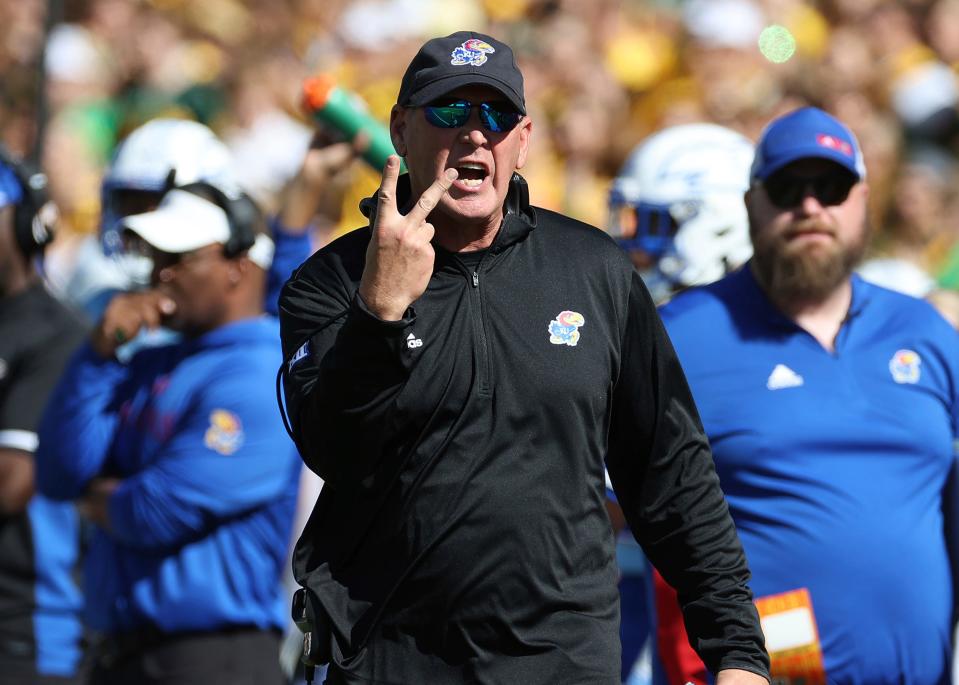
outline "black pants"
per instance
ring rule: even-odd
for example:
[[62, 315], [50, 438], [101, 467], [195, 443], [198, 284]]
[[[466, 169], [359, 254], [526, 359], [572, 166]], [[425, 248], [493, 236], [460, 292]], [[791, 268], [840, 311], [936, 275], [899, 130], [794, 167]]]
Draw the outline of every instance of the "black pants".
[[284, 681], [279, 664], [280, 635], [276, 632], [251, 629], [166, 636], [139, 649], [126, 650], [109, 663], [99, 662], [94, 668], [90, 685], [282, 685]]
[[[40, 675], [32, 668], [28, 668], [18, 671], [6, 671], [0, 674], [0, 685], [83, 685], [83, 681], [78, 677], [63, 677]], [[1, 664], [0, 668], [4, 668]]]
[[32, 659], [19, 659], [7, 656], [0, 656], [0, 685], [82, 685], [83, 681], [82, 673], [72, 677], [60, 677], [40, 675], [37, 671]]

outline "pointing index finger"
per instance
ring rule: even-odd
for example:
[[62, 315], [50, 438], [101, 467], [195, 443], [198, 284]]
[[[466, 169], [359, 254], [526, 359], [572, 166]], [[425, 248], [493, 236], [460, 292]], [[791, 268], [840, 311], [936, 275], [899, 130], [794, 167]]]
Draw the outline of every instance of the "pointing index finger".
[[454, 168], [448, 168], [423, 193], [410, 211], [408, 216], [415, 221], [420, 222], [425, 221], [426, 218], [439, 202], [442, 197], [447, 193], [453, 182], [458, 176], [458, 171]]

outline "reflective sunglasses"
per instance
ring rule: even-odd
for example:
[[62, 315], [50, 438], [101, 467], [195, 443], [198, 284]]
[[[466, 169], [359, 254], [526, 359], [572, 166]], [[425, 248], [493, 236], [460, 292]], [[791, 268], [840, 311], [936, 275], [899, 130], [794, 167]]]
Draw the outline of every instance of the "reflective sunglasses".
[[771, 202], [780, 209], [788, 209], [798, 206], [807, 195], [811, 193], [822, 206], [833, 206], [841, 204], [846, 200], [852, 188], [857, 182], [856, 177], [849, 173], [838, 171], [810, 177], [800, 176], [784, 171], [780, 171], [771, 175], [763, 182], [763, 186]]
[[496, 133], [507, 132], [515, 128], [524, 115], [516, 111], [506, 102], [492, 102], [474, 103], [464, 100], [454, 100], [452, 101], [442, 101], [423, 106], [426, 119], [433, 126], [450, 129], [464, 126], [469, 118], [473, 107], [478, 106], [481, 124], [485, 130]]

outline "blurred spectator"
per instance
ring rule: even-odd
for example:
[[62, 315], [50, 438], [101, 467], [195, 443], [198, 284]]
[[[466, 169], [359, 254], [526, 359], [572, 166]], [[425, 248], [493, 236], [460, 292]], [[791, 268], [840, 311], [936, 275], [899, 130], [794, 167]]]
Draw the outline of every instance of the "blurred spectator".
[[233, 170], [239, 184], [256, 198], [269, 211], [274, 211], [278, 193], [297, 172], [314, 133], [313, 127], [295, 119], [288, 113], [296, 108], [302, 89], [302, 84], [308, 73], [299, 61], [284, 51], [264, 56], [260, 54], [255, 61], [244, 64], [234, 77], [231, 98], [229, 125], [225, 129], [224, 140], [231, 151], [234, 161]]
[[[69, 365], [46, 412], [41, 431], [37, 476], [39, 490], [53, 499], [77, 501], [82, 515], [96, 525], [85, 562], [85, 620], [101, 637], [91, 682], [102, 685], [190, 683], [280, 685], [279, 641], [288, 605], [280, 584], [301, 464], [277, 414], [266, 407], [281, 358], [276, 321], [261, 316], [273, 243], [258, 229], [259, 220], [253, 202], [203, 182], [169, 191], [154, 211], [125, 217], [123, 227], [132, 233], [129, 243], [151, 262], [150, 290], [118, 294]], [[116, 359], [118, 346], [161, 323], [182, 334], [181, 342], [141, 350], [127, 366]]]
[[863, 264], [859, 271], [863, 277], [876, 283], [918, 297], [926, 297], [936, 285], [936, 276], [950, 246], [955, 240], [955, 233], [950, 224], [954, 202], [957, 171], [955, 160], [942, 150], [927, 146], [920, 146], [907, 151], [892, 189], [892, 199], [886, 220], [874, 242], [875, 256]]
[[930, 46], [935, 50], [939, 58], [955, 70], [959, 65], [959, 0], [939, 0], [931, 3], [925, 21], [925, 30], [928, 37]]
[[78, 558], [80, 541], [79, 520], [72, 505], [52, 501], [34, 492], [34, 456], [38, 442], [38, 426], [42, 409], [73, 349], [79, 344], [85, 331], [79, 319], [45, 289], [34, 264], [52, 238], [52, 217], [41, 187], [34, 186], [26, 169], [0, 149], [0, 682], [4, 685], [79, 685], [82, 681], [80, 595], [72, 576]]
[[907, 7], [889, 2], [881, 4], [871, 15], [865, 27], [879, 60], [881, 83], [885, 86], [891, 106], [910, 135], [939, 143], [948, 144], [956, 133], [959, 89], [954, 71], [939, 60], [933, 50], [922, 42], [917, 22]]

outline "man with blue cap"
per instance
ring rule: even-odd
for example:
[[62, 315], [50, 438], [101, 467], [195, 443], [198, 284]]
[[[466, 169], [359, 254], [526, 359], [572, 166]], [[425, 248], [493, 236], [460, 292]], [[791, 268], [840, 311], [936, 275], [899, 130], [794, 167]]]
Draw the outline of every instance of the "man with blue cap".
[[760, 137], [745, 198], [755, 256], [744, 268], [711, 285], [687, 291], [661, 311], [700, 410], [726, 497], [753, 572], [752, 586], [762, 621], [775, 683], [950, 683], [951, 639], [954, 613], [950, 538], [955, 521], [952, 496], [959, 403], [959, 341], [955, 331], [928, 303], [866, 283], [852, 272], [867, 246], [867, 185], [860, 146], [849, 128], [822, 110], [808, 106], [774, 120]]
[[35, 265], [52, 238], [53, 208], [45, 199], [43, 175], [31, 173], [0, 149], [0, 684], [45, 685], [79, 683], [81, 656], [80, 595], [70, 576], [79, 551], [79, 524], [74, 508], [34, 494], [34, 456], [38, 443], [37, 426], [43, 407], [70, 353], [84, 336], [80, 320], [46, 290]]

